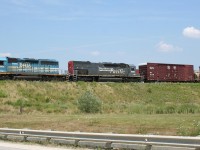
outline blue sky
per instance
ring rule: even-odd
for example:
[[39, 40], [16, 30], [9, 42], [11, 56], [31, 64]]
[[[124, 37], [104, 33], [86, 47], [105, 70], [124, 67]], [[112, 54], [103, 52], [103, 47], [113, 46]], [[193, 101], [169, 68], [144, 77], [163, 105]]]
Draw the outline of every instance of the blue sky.
[[196, 70], [200, 64], [200, 0], [0, 0], [0, 56], [5, 56], [25, 58], [40, 58], [55, 59], [60, 62], [60, 69], [67, 69], [67, 62], [71, 60], [79, 60], [97, 62], [121, 62], [138, 65], [141, 63], [150, 62], [170, 63], [193, 64]]

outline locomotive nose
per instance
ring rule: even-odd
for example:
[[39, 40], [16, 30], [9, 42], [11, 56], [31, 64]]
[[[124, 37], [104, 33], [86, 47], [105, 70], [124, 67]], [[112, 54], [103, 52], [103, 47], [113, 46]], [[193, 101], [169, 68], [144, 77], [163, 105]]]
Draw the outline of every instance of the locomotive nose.
[[74, 65], [73, 61], [69, 61], [68, 64], [68, 70], [69, 74], [74, 74]]

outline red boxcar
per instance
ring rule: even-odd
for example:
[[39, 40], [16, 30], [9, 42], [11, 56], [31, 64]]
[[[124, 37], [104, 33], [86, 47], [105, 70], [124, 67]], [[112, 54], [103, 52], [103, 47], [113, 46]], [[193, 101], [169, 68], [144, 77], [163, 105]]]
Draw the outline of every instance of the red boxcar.
[[194, 81], [194, 72], [193, 65], [176, 64], [172, 64], [154, 63], [147, 63], [147, 64], [139, 66], [139, 71], [141, 76], [144, 80], [145, 81], [154, 81], [171, 82], [190, 82]]

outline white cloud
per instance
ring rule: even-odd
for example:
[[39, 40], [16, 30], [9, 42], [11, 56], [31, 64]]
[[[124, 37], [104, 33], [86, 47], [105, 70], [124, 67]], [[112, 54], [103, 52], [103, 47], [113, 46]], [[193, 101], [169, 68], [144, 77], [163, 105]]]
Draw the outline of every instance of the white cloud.
[[12, 55], [9, 53], [0, 53], [0, 57], [10, 57]]
[[193, 27], [186, 27], [183, 31], [183, 35], [186, 37], [193, 38], [200, 38], [200, 30]]
[[168, 44], [163, 41], [159, 42], [156, 46], [157, 50], [161, 52], [166, 52], [167, 54], [167, 52], [182, 51], [182, 48], [180, 48], [171, 44]]
[[89, 53], [93, 56], [99, 56], [100, 54], [100, 52], [98, 51], [93, 51]]

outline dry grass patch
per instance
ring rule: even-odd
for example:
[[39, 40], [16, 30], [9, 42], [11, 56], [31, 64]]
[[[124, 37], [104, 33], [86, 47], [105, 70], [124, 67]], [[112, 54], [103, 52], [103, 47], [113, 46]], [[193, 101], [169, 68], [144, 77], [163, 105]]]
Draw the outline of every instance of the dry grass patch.
[[54, 114], [44, 115], [40, 114], [28, 115], [13, 115], [6, 114], [8, 115], [0, 115], [0, 127], [19, 128], [40, 129], [44, 129], [44, 130], [48, 129], [60, 131], [70, 131], [93, 132], [101, 132], [103, 133], [108, 132], [126, 134], [148, 134], [169, 135], [198, 135], [200, 130], [196, 126], [199, 120], [199, 115], [113, 115], [99, 115], [101, 114], [93, 115], [58, 115]]

